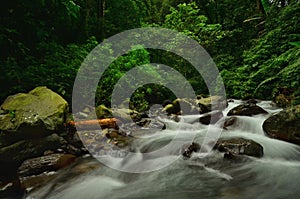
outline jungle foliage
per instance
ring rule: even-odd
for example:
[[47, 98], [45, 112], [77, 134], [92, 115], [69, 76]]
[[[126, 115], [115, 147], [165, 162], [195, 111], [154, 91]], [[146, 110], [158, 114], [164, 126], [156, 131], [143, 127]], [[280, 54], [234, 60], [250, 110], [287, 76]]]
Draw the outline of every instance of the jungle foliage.
[[[27, 0], [21, 1], [11, 0], [2, 3], [0, 9], [0, 71], [0, 100], [3, 101], [8, 95], [20, 92], [26, 92], [37, 86], [46, 86], [61, 94], [70, 102], [75, 77], [81, 64], [89, 52], [100, 43], [111, 36], [129, 29], [143, 27], [163, 27], [179, 31], [196, 40], [204, 47], [213, 58], [222, 76], [226, 89], [227, 97], [241, 98], [248, 95], [263, 99], [272, 99], [272, 95], [280, 88], [285, 87], [291, 89], [297, 100], [300, 95], [300, 47], [300, 27], [299, 23], [300, 7], [298, 0], [201, 0], [106, 0]], [[132, 51], [120, 57], [112, 63], [99, 82], [96, 104], [104, 104], [110, 107], [110, 97], [115, 84], [127, 72], [136, 66], [151, 63], [161, 63], [172, 67], [185, 76], [191, 84], [197, 94], [207, 94], [207, 89], [202, 78], [187, 61], [171, 53], [165, 51], [133, 47]], [[131, 99], [132, 108], [143, 110], [148, 108], [150, 104], [160, 103], [165, 100], [175, 98], [174, 94], [167, 88], [160, 85], [150, 84], [136, 90]], [[146, 72], [156, 77], [164, 79], [164, 75], [152, 70]], [[108, 46], [108, 50], [113, 54], [113, 50]]]

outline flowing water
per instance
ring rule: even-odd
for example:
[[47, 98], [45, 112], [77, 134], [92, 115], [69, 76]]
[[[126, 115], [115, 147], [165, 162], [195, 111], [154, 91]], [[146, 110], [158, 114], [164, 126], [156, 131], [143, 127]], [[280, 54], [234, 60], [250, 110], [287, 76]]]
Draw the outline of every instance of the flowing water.
[[[194, 153], [190, 159], [178, 157], [183, 146], [175, 143], [164, 151], [163, 156], [153, 156], [145, 161], [143, 154], [136, 153], [126, 160], [116, 157], [107, 157], [107, 163], [117, 165], [123, 169], [137, 170], [146, 165], [150, 168], [159, 166], [165, 162], [176, 160], [171, 164], [155, 171], [143, 173], [131, 173], [118, 171], [103, 165], [98, 169], [75, 177], [68, 175], [68, 170], [62, 171], [57, 179], [45, 186], [31, 193], [27, 198], [74, 199], [185, 199], [195, 198], [250, 199], [256, 198], [263, 199], [300, 198], [300, 147], [286, 142], [265, 137], [262, 127], [263, 121], [272, 114], [281, 110], [273, 107], [269, 101], [263, 101], [257, 104], [264, 108], [269, 114], [250, 117], [238, 115], [235, 124], [222, 131], [221, 137], [240, 137], [253, 140], [261, 144], [264, 149], [264, 156], [260, 158], [248, 158], [244, 161], [238, 162], [224, 159], [222, 153], [214, 151]], [[203, 125], [193, 121], [198, 120], [199, 116], [185, 116], [181, 122], [177, 123], [166, 119], [167, 129], [135, 143], [133, 145], [143, 152], [152, 151], [164, 146], [178, 133], [186, 135], [192, 132], [195, 137], [194, 142], [203, 143], [208, 128], [220, 129], [220, 122], [211, 126]], [[225, 116], [230, 109], [242, 103], [236, 100], [223, 111]], [[83, 161], [89, 162], [96, 161], [92, 158], [87, 158]]]

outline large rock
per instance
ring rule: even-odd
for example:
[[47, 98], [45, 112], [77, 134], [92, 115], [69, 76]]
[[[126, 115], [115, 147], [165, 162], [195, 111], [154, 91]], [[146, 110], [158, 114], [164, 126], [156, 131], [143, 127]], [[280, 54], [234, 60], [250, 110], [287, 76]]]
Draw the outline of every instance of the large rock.
[[[55, 150], [61, 146], [61, 138], [57, 134], [53, 134], [47, 137], [29, 140], [20, 141], [9, 146], [4, 147], [0, 149], [0, 182], [12, 183], [15, 190], [16, 189], [21, 189], [19, 180], [17, 172], [18, 168], [24, 160], [42, 155], [47, 150]], [[1, 196], [1, 190], [0, 193]]]
[[65, 121], [68, 110], [68, 105], [66, 101], [60, 96], [46, 87], [38, 87], [26, 94], [25, 93], [21, 93], [14, 95], [8, 97], [0, 107], [0, 147], [4, 147], [21, 140], [28, 139], [38, 138], [47, 136], [54, 132], [58, 131], [62, 128]]
[[[31, 158], [43, 155], [43, 153], [47, 150], [55, 150], [59, 148], [62, 144], [62, 138], [60, 137], [56, 134], [51, 135], [44, 138], [40, 138], [20, 141], [13, 144], [12, 145], [1, 148], [0, 149], [0, 162], [12, 162], [21, 163], [25, 160]], [[0, 165], [0, 170], [1, 168], [1, 163]]]
[[55, 171], [57, 170], [65, 167], [72, 163], [76, 158], [77, 157], [71, 154], [64, 154], [54, 153], [56, 154], [51, 154], [39, 157], [26, 160], [25, 160], [19, 168], [19, 175], [22, 176], [28, 176], [40, 174], [47, 171]]
[[255, 142], [252, 140], [250, 140], [242, 138], [230, 138], [228, 139], [224, 139], [218, 140], [218, 141], [215, 146], [215, 149], [219, 150], [221, 152], [225, 152], [226, 157], [231, 157], [227, 154], [233, 155], [232, 158], [235, 155], [246, 155], [256, 157], [262, 157], [263, 155], [263, 148], [259, 143]]
[[245, 103], [247, 104], [242, 104], [230, 110], [227, 115], [230, 116], [235, 115], [246, 116], [250, 116], [260, 114], [265, 114], [269, 113], [262, 108], [253, 103]]
[[298, 106], [291, 107], [269, 117], [263, 124], [263, 128], [266, 134], [270, 137], [282, 140], [300, 145], [300, 105], [296, 105]]
[[[71, 167], [69, 167], [65, 170], [61, 172], [45, 172], [41, 174], [37, 175], [23, 177], [19, 177], [23, 187], [30, 192], [41, 187], [49, 185], [49, 182], [55, 179], [62, 179], [66, 181], [67, 181], [74, 178], [75, 177], [92, 171], [97, 169], [102, 165], [95, 158], [89, 157], [78, 157], [74, 162]], [[72, 158], [73, 157], [68, 155], [68, 157]]]

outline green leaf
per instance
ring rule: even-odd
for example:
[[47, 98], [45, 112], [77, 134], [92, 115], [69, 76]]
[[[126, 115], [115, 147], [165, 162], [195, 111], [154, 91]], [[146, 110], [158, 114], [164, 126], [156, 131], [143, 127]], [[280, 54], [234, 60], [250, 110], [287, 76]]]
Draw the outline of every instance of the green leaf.
[[289, 44], [297, 47], [300, 47], [300, 42], [289, 42]]

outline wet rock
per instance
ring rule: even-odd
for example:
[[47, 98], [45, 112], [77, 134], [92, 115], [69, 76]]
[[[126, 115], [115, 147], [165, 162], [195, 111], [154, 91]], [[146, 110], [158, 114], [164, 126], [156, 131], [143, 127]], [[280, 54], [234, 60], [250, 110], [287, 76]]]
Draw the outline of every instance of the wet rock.
[[244, 159], [241, 157], [241, 156], [230, 151], [226, 151], [224, 154], [224, 159], [232, 160], [236, 161], [240, 161]]
[[47, 136], [62, 129], [65, 121], [68, 110], [68, 105], [66, 101], [60, 96], [46, 87], [38, 87], [26, 94], [25, 93], [21, 93], [14, 95], [8, 97], [0, 107], [1, 111], [0, 116], [0, 147], [8, 146], [13, 143], [24, 139], [28, 139], [39, 138]]
[[76, 158], [77, 157], [71, 154], [61, 154], [55, 153], [57, 154], [51, 154], [35, 158], [25, 160], [19, 168], [19, 176], [27, 176], [40, 174], [47, 171], [55, 171], [59, 169], [63, 168], [71, 164]]
[[238, 106], [230, 110], [227, 115], [230, 116], [235, 115], [246, 116], [250, 116], [260, 114], [267, 114], [268, 112], [264, 110], [264, 109], [257, 105], [252, 103], [247, 103]]
[[58, 177], [58, 173], [56, 172], [46, 172], [38, 175], [27, 176], [25, 177], [20, 177], [20, 181], [22, 185], [23, 188], [28, 192], [32, 191], [37, 188], [40, 187], [44, 186], [53, 180], [57, 177]]
[[[44, 138], [35, 139], [27, 140], [20, 141], [9, 146], [4, 147], [0, 149], [0, 162], [6, 162], [19, 163], [21, 164], [24, 160], [35, 157], [43, 155], [44, 152], [48, 150], [54, 150], [58, 149], [61, 145], [62, 138], [57, 135], [57, 134], [53, 134]], [[0, 171], [1, 169], [1, 164], [0, 166]]]
[[127, 133], [120, 131], [122, 130], [110, 129], [106, 129], [102, 131], [109, 140], [108, 141], [113, 143], [115, 145], [120, 147], [124, 147], [129, 146], [129, 144], [132, 140], [133, 139], [125, 134]]
[[221, 96], [211, 96], [209, 97], [199, 97], [199, 99], [197, 99], [197, 104], [199, 105], [201, 112], [199, 113], [205, 113], [209, 112], [213, 110], [224, 110], [227, 106], [228, 104], [225, 98]]
[[177, 99], [173, 101], [172, 104], [168, 104], [163, 108], [162, 112], [166, 112], [169, 115], [173, 115], [171, 114], [178, 115], [182, 115], [180, 114], [186, 115], [195, 114], [199, 114], [200, 109], [199, 108], [195, 102], [191, 99]]
[[214, 148], [220, 151], [221, 152], [225, 152], [226, 155], [223, 157], [230, 158], [230, 157], [234, 158], [235, 155], [245, 155], [249, 156], [258, 157], [259, 158], [263, 156], [263, 147], [259, 144], [256, 142], [255, 142], [252, 140], [241, 138], [228, 138], [230, 139], [225, 139], [219, 140], [216, 144]]
[[300, 105], [296, 105], [298, 106], [291, 107], [271, 116], [267, 119], [265, 121], [263, 124], [263, 129], [268, 136], [274, 138], [300, 145], [300, 138], [299, 134], [300, 130]]
[[252, 98], [252, 99], [247, 100], [246, 104], [257, 104], [259, 102], [257, 100]]
[[72, 165], [60, 170], [60, 172], [55, 172], [53, 171], [49, 172], [45, 172], [41, 174], [23, 177], [19, 177], [23, 187], [29, 192], [34, 192], [34, 190], [39, 188], [40, 187], [44, 186], [48, 186], [51, 181], [55, 184], [59, 184], [60, 183], [56, 181], [59, 180], [59, 179], [64, 182], [71, 180], [75, 177], [92, 171], [100, 167], [101, 164], [96, 160], [95, 159], [90, 157], [91, 156], [82, 156], [84, 157], [80, 157], [76, 158]]
[[222, 124], [223, 129], [226, 129], [227, 131], [227, 127], [231, 126], [236, 122], [237, 118], [235, 117], [229, 117], [225, 119], [223, 125]]
[[222, 111], [215, 110], [217, 111], [213, 111], [209, 113], [204, 114], [201, 118], [200, 116], [199, 122], [200, 120], [200, 123], [208, 125], [209, 124], [214, 124], [218, 121], [223, 117], [223, 115]]
[[201, 148], [199, 144], [194, 142], [193, 142], [188, 146], [184, 147], [184, 152], [183, 150], [182, 156], [187, 157], [185, 158], [190, 158], [193, 152], [197, 152], [200, 151], [200, 147]]

